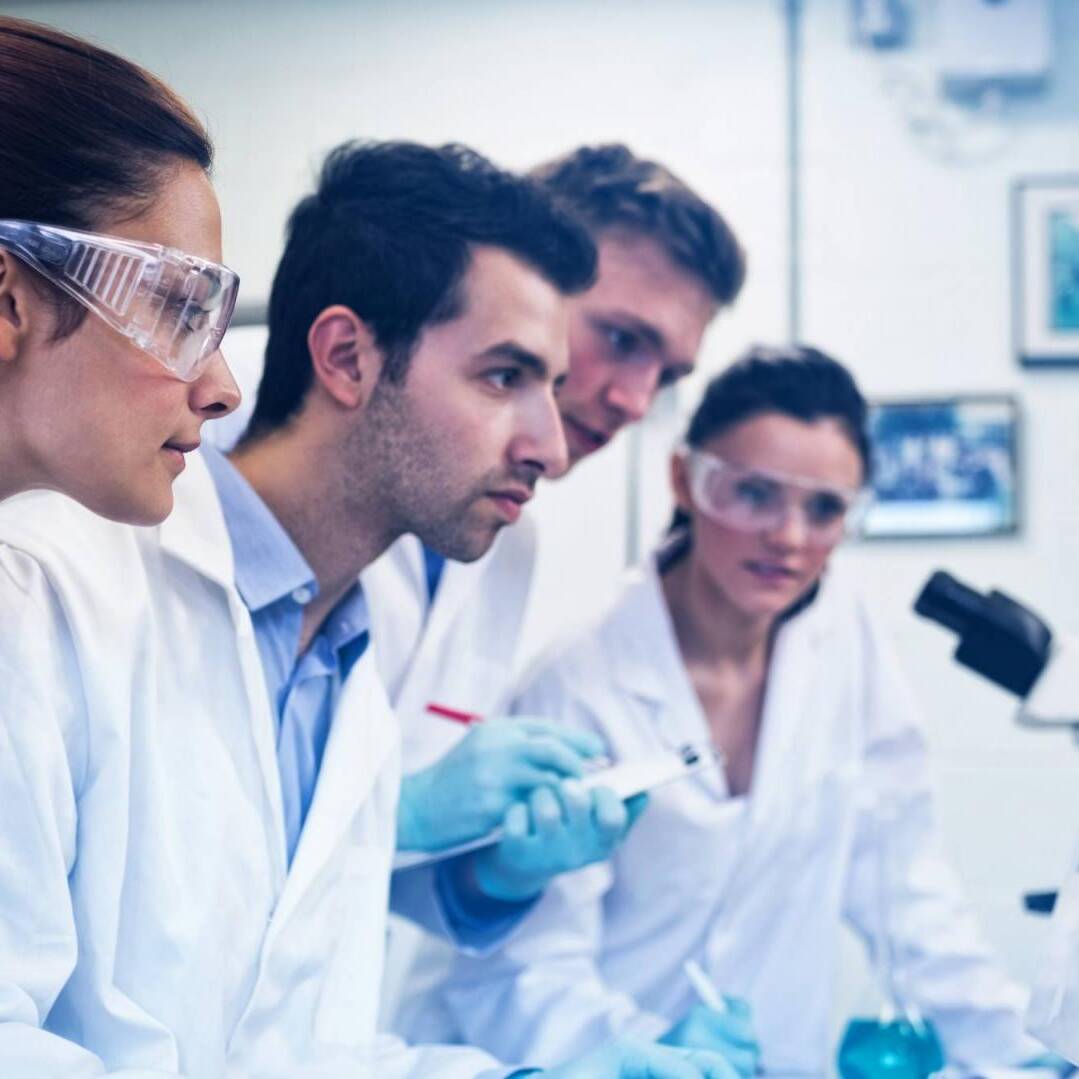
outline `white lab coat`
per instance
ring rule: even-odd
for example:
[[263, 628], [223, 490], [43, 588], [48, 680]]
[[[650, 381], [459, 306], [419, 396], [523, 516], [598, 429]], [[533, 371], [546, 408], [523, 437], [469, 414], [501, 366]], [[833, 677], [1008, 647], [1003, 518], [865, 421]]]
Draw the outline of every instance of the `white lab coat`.
[[375, 1035], [400, 766], [398, 733], [370, 654], [360, 659], [342, 688], [313, 803], [291, 869], [287, 864], [274, 724], [249, 614], [234, 587], [231, 549], [214, 487], [201, 457], [193, 455], [175, 488], [177, 508], [159, 529], [136, 529], [101, 520], [61, 496], [34, 493], [0, 505], [0, 851], [0, 1073], [7, 1078], [119, 1074], [132, 1079], [181, 1074], [202, 1079], [487, 1075], [495, 1061], [471, 1049], [411, 1050]]
[[[655, 1037], [683, 1015], [696, 999], [681, 968], [685, 958], [697, 958], [721, 990], [750, 1000], [768, 1072], [821, 1072], [831, 1058], [830, 1025], [841, 921], [847, 921], [872, 942], [882, 931], [877, 889], [880, 842], [885, 832], [898, 868], [889, 933], [902, 990], [936, 1022], [953, 1061], [1007, 1065], [1033, 1057], [1041, 1048], [1021, 1032], [1024, 994], [995, 967], [951, 869], [941, 854], [933, 819], [925, 747], [914, 704], [893, 657], [863, 606], [841, 581], [825, 582], [816, 601], [779, 630], [772, 658], [751, 797], [730, 797], [719, 771], [704, 773], [654, 792], [650, 806], [613, 859], [553, 881], [531, 917], [499, 954], [482, 962], [460, 956], [442, 994], [467, 1040], [500, 1053], [551, 1064], [624, 1031]], [[681, 660], [655, 568], [652, 564], [631, 574], [617, 602], [594, 629], [574, 639], [540, 667], [516, 703], [520, 710], [594, 728], [608, 741], [616, 760], [709, 739], [708, 726]], [[894, 805], [892, 823], [873, 806]]]
[[[527, 514], [513, 527], [502, 530], [489, 554], [471, 564], [447, 560], [433, 604], [429, 604], [422, 547], [415, 535], [401, 538], [360, 576], [370, 614], [377, 665], [402, 728], [403, 772], [416, 772], [444, 756], [467, 731], [463, 726], [427, 713], [427, 705], [432, 702], [483, 715], [496, 715], [507, 709], [519, 657], [517, 651], [535, 565], [535, 525]], [[454, 951], [446, 940], [421, 930], [414, 921], [391, 918], [383, 997], [382, 1025], [412, 1041], [450, 1041], [457, 1034], [432, 990], [447, 976]], [[415, 872], [395, 874], [394, 897], [413, 910], [432, 904], [432, 874]]]
[[1035, 983], [1028, 1015], [1030, 1029], [1052, 1049], [1079, 1066], [1079, 849], [1077, 849], [1069, 875], [1059, 892], [1049, 929], [1048, 947], [1043, 957]]
[[425, 711], [431, 702], [490, 716], [506, 709], [512, 692], [519, 639], [534, 571], [536, 542], [535, 526], [527, 512], [515, 526], [501, 530], [490, 552], [474, 563], [447, 561], [432, 605], [428, 601], [422, 546], [416, 536], [404, 536], [360, 575], [370, 613], [377, 666], [402, 729], [402, 748], [405, 773], [417, 771], [443, 756], [461, 737], [465, 728]]

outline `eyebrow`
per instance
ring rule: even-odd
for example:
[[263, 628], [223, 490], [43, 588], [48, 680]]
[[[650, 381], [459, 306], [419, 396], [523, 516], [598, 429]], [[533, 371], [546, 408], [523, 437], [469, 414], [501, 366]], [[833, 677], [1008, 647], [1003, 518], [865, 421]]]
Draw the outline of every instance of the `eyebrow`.
[[487, 359], [504, 360], [516, 363], [522, 367], [527, 369], [542, 379], [546, 379], [550, 373], [549, 365], [542, 357], [511, 341], [504, 341], [490, 347], [478, 354], [477, 359], [483, 360]]

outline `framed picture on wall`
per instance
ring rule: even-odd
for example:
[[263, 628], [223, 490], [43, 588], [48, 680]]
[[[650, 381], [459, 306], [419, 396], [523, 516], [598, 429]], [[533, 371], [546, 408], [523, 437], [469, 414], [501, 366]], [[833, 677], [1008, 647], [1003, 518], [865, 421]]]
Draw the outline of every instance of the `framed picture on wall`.
[[870, 428], [874, 465], [873, 498], [862, 526], [865, 538], [927, 538], [992, 536], [1012, 533], [1018, 530], [1018, 404], [1013, 397], [1001, 395], [875, 403], [871, 411]]
[[1033, 366], [1062, 366], [1079, 364], [1079, 175], [1022, 179], [1014, 184], [1012, 190], [1013, 274], [1013, 312], [1017, 354], [1023, 364]]

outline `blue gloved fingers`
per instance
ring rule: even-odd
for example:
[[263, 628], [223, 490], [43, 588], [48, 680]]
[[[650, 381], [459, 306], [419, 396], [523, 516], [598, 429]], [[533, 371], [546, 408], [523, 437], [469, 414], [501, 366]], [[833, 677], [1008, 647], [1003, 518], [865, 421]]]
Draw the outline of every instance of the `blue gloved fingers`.
[[718, 1012], [698, 1002], [674, 1026], [658, 1039], [661, 1043], [688, 1049], [699, 1049], [721, 1054], [741, 1076], [754, 1076], [759, 1063], [760, 1053], [752, 1029], [748, 1006], [742, 1006], [730, 1011]]
[[537, 768], [558, 773], [563, 776], [581, 777], [586, 758], [573, 747], [556, 738], [544, 736], [535, 736], [527, 739], [521, 747], [519, 755], [521, 760]]
[[563, 820], [566, 830], [571, 836], [585, 839], [589, 836], [592, 826], [592, 794], [577, 779], [566, 779], [556, 789], [561, 802]]
[[737, 1079], [737, 1074], [721, 1055], [701, 1050], [686, 1051], [666, 1048], [657, 1044], [638, 1048], [617, 1074], [620, 1079]]
[[528, 836], [530, 828], [530, 816], [528, 808], [524, 803], [515, 802], [506, 811], [503, 821], [503, 838], [501, 842], [525, 840]]
[[697, 1070], [696, 1074], [699, 1079], [738, 1079], [739, 1075], [747, 1074], [739, 1071], [722, 1054], [703, 1050], [690, 1050], [685, 1052], [685, 1057]]
[[564, 1065], [545, 1070], [542, 1074], [550, 1079], [703, 1079], [731, 1079], [730, 1073], [712, 1073], [706, 1070], [707, 1064], [693, 1061], [684, 1053], [652, 1044], [621, 1040]]
[[760, 1061], [759, 1051], [755, 1045], [751, 1047], [740, 1045], [729, 1044], [718, 1050], [714, 1047], [699, 1051], [713, 1052], [722, 1057], [732, 1071], [744, 1079], [749, 1079], [757, 1073]]
[[727, 1008], [725, 1015], [742, 1018], [747, 1022], [751, 1022], [752, 1014], [751, 1004], [743, 998], [728, 994], [723, 994], [723, 999]]
[[547, 786], [534, 788], [529, 796], [528, 805], [532, 821], [531, 835], [541, 841], [550, 841], [558, 838], [564, 823], [561, 802], [553, 789]]
[[1030, 1060], [1023, 1062], [1019, 1067], [1023, 1070], [1049, 1070], [1054, 1071], [1061, 1076], [1067, 1076], [1075, 1072], [1075, 1067], [1064, 1058], [1053, 1052], [1045, 1052]]
[[695, 1003], [685, 1017], [702, 1025], [715, 1034], [729, 1040], [740, 1041], [755, 1044], [752, 1026], [752, 1017], [751, 1006], [744, 999], [731, 995], [723, 995], [725, 1010], [717, 1011], [702, 1003]]
[[728, 1010], [724, 1013], [718, 1014], [702, 1006], [707, 1013], [713, 1029], [730, 1044], [749, 1047], [758, 1052], [758, 1047], [753, 1029], [751, 1009], [748, 1003], [740, 998], [732, 996], [723, 996]]
[[598, 787], [593, 790], [593, 816], [598, 839], [606, 848], [612, 848], [625, 832], [628, 824], [628, 812], [624, 804], [613, 791], [605, 787]]
[[537, 840], [531, 833], [532, 823], [530, 809], [526, 803], [518, 802], [511, 805], [504, 814], [502, 824], [503, 834], [497, 845], [476, 851], [473, 856], [472, 873], [481, 893], [489, 897], [509, 902], [521, 902], [539, 894], [545, 882], [519, 867], [533, 857]]
[[554, 737], [582, 756], [593, 757], [606, 753], [606, 746], [602, 739], [592, 731], [538, 718], [522, 718], [510, 719], [516, 729], [535, 737]]
[[631, 830], [636, 822], [647, 808], [649, 801], [649, 797], [648, 793], [644, 792], [629, 799], [624, 803], [627, 810], [628, 819], [626, 827], [627, 833]]

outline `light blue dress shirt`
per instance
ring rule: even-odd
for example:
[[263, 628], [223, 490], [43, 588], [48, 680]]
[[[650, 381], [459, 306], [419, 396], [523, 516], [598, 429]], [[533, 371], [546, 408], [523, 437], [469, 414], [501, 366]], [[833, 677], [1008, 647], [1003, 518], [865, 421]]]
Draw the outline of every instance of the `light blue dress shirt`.
[[288, 860], [291, 865], [313, 797], [339, 690], [368, 643], [368, 610], [358, 582], [334, 607], [303, 654], [299, 650], [304, 607], [319, 594], [315, 575], [290, 537], [249, 483], [223, 455], [209, 447], [203, 451], [220, 500], [233, 551], [236, 587], [250, 612], [268, 690], [277, 723], [277, 755], [282, 791]]
[[[291, 865], [313, 797], [340, 687], [369, 642], [369, 615], [358, 581], [330, 612], [306, 650], [299, 654], [303, 609], [319, 592], [314, 573], [278, 520], [238, 470], [219, 452], [208, 446], [202, 451], [217, 491], [233, 551], [236, 587], [250, 613], [269, 694], [277, 724], [277, 756], [282, 792], [288, 861]], [[505, 937], [535, 902], [506, 903], [469, 891], [462, 893], [449, 863], [441, 863], [433, 873], [438, 906], [457, 945], [480, 949], [492, 946]], [[425, 561], [432, 595], [437, 586], [444, 560], [433, 553]]]

